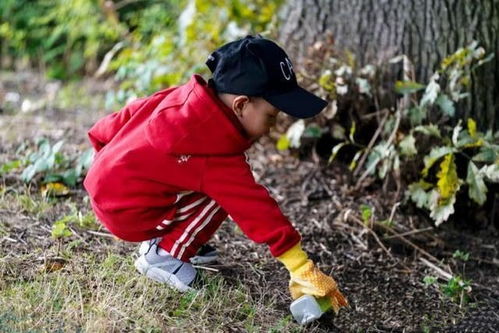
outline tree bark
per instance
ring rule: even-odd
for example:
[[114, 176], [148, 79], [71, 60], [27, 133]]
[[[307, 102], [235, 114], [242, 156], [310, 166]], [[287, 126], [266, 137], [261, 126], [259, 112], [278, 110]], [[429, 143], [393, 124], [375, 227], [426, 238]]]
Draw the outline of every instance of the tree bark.
[[333, 34], [336, 50], [347, 50], [353, 53], [361, 66], [368, 64], [379, 64], [399, 54], [407, 55], [416, 68], [416, 79], [424, 84], [437, 68], [443, 58], [475, 40], [485, 49], [487, 54], [495, 53], [494, 59], [478, 68], [473, 74], [470, 89], [471, 96], [460, 107], [458, 116], [476, 118], [482, 128], [499, 129], [499, 70], [499, 0], [411, 0], [407, 1], [387, 0], [288, 0], [281, 13], [283, 19], [280, 32], [280, 40], [298, 65], [307, 53], [307, 48], [318, 41], [324, 41], [324, 37], [329, 31]]

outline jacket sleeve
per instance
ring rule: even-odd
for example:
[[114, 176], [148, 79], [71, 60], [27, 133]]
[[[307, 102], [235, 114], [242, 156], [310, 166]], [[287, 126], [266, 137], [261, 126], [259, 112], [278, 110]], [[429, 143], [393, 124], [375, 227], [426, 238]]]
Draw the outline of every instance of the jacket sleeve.
[[256, 183], [249, 166], [244, 155], [223, 157], [208, 157], [203, 181], [201, 187], [202, 191], [217, 202], [233, 219], [250, 239], [258, 243], [267, 243], [274, 258], [281, 255], [300, 241], [300, 235], [283, 214], [275, 201], [264, 187]]
[[132, 116], [145, 102], [147, 98], [142, 98], [133, 101], [119, 111], [108, 115], [102, 118], [95, 123], [89, 131], [88, 134], [90, 141], [95, 150], [99, 152], [105, 145], [109, 143], [112, 139]]

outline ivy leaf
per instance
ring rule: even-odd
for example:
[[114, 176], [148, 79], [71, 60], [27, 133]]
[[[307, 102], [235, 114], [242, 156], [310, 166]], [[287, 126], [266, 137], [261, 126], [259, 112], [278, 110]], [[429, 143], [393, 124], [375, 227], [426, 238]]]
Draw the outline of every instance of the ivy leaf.
[[306, 127], [306, 128], [303, 134], [304, 137], [313, 138], [320, 138], [323, 132], [323, 130], [316, 124], [313, 123]]
[[454, 146], [458, 146], [459, 145], [459, 141], [458, 141], [460, 133], [461, 133], [462, 128], [461, 124], [461, 120], [460, 119], [455, 127], [454, 126], [452, 137], [452, 142]]
[[499, 164], [497, 163], [496, 163], [491, 165], [485, 166], [480, 169], [480, 174], [481, 174], [487, 178], [490, 182], [499, 183]]
[[430, 192], [429, 199], [430, 217], [435, 221], [435, 225], [438, 226], [443, 222], [447, 220], [449, 216], [454, 213], [454, 204], [456, 200], [456, 196], [452, 196], [445, 204], [441, 204], [439, 198], [440, 200], [440, 195], [437, 190], [433, 190]]
[[450, 198], [454, 197], [460, 186], [460, 179], [458, 178], [456, 166], [454, 160], [454, 154], [447, 154], [444, 159], [440, 165], [440, 170], [437, 174], [438, 182], [437, 181], [438, 190], [440, 197], [440, 201], [447, 202]]
[[396, 155], [395, 148], [392, 144], [387, 146], [385, 145], [383, 153], [384, 154], [383, 159], [381, 165], [378, 170], [378, 175], [380, 179], [384, 179], [386, 175], [389, 171], [393, 169], [394, 156]]
[[348, 144], [348, 142], [343, 142], [336, 145], [332, 148], [332, 152], [330, 157], [328, 161], [328, 163], [330, 163], [335, 159], [337, 154], [341, 148]]
[[333, 73], [329, 70], [325, 70], [327, 71], [324, 71], [319, 80], [319, 85], [325, 90], [329, 92], [331, 92], [335, 90], [335, 85], [333, 81], [331, 80], [332, 74]]
[[440, 138], [441, 136], [440, 130], [439, 129], [437, 125], [433, 124], [428, 124], [430, 125], [420, 125], [414, 128], [415, 133], [416, 132], [419, 132], [426, 135], [430, 136], [434, 136]]
[[425, 85], [419, 83], [414, 81], [396, 81], [395, 86], [395, 92], [396, 92], [400, 94], [411, 94], [421, 90], [425, 89]]
[[369, 83], [366, 79], [362, 78], [357, 78], [356, 81], [356, 83], [359, 89], [359, 93], [369, 95], [367, 96], [371, 96], [371, 87]]
[[466, 182], [468, 183], [469, 187], [468, 193], [470, 198], [480, 205], [483, 205], [487, 198], [487, 188], [483, 180], [483, 177], [474, 163], [471, 161], [468, 165], [467, 175]]
[[277, 149], [281, 151], [289, 149], [290, 143], [290, 142], [286, 134], [284, 134], [280, 136], [276, 144]]
[[480, 152], [474, 156], [473, 156], [472, 160], [476, 162], [490, 162], [488, 163], [494, 162], [497, 158], [498, 157], [496, 151], [492, 148], [486, 147], [482, 147]]
[[415, 125], [417, 124], [421, 124], [424, 119], [426, 119], [427, 113], [426, 107], [416, 106], [407, 110], [407, 113], [410, 120], [411, 124]]
[[477, 142], [481, 141], [479, 140], [477, 141], [470, 136], [466, 131], [461, 131], [459, 135], [459, 139], [454, 144], [455, 146], [459, 148], [463, 147], [467, 147], [474, 146]]
[[364, 149], [360, 149], [362, 150], [357, 151], [349, 166], [349, 170], [352, 171], [356, 168], [357, 164], [358, 161], [361, 155], [364, 151]]
[[331, 130], [331, 134], [333, 137], [334, 138], [338, 140], [346, 140], [346, 137], [345, 132], [346, 132], [345, 128], [340, 125], [336, 123], [335, 122], [332, 126]]
[[421, 180], [418, 182], [413, 183], [408, 186], [408, 190], [406, 193], [416, 205], [417, 207], [422, 208], [427, 207], [429, 198], [429, 193], [427, 193], [427, 190], [431, 188], [433, 184]]
[[454, 117], [455, 113], [455, 109], [453, 101], [446, 95], [444, 94], [440, 94], [436, 101], [436, 103], [440, 108], [444, 114], [448, 115], [450, 117]]
[[417, 150], [415, 144], [415, 140], [414, 135], [410, 134], [403, 138], [404, 139], [400, 141], [399, 146], [402, 155], [411, 156], [415, 155], [417, 154]]
[[445, 146], [441, 146], [443, 147], [437, 147], [432, 149], [428, 155], [424, 157], [424, 163], [425, 167], [422, 172], [422, 174], [425, 178], [428, 174], [429, 170], [437, 160], [446, 155], [455, 152], [455, 149], [451, 147]]
[[472, 118], [468, 118], [467, 123], [468, 131], [470, 135], [472, 138], [476, 138], [477, 136], [477, 132], [476, 127], [477, 129], [476, 123]]
[[440, 86], [437, 82], [438, 78], [439, 80], [439, 75], [440, 74], [436, 73], [430, 78], [430, 82], [426, 88], [423, 97], [421, 98], [420, 105], [422, 107], [429, 105], [432, 105], [436, 100], [440, 91]]
[[300, 144], [301, 138], [305, 129], [305, 123], [303, 119], [300, 119], [291, 125], [287, 131], [286, 135], [290, 143], [290, 147], [296, 148], [300, 147]]

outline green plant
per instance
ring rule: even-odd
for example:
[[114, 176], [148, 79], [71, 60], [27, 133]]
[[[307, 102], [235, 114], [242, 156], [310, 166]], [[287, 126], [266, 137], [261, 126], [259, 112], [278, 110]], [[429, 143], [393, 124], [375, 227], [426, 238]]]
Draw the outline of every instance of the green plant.
[[437, 278], [433, 276], [425, 276], [423, 280], [425, 287], [432, 286], [430, 285], [435, 285], [437, 281]]
[[426, 288], [433, 285], [437, 287], [442, 293], [461, 306], [465, 305], [469, 300], [469, 295], [471, 292], [471, 280], [466, 280], [457, 275], [450, 278], [447, 282], [443, 284], [439, 284], [437, 278], [433, 276], [425, 276], [423, 280], [424, 284]]
[[[353, 151], [349, 157], [349, 167], [359, 186], [367, 176], [377, 177], [387, 183], [389, 179], [394, 179], [399, 191], [402, 185], [409, 184], [405, 195], [420, 208], [426, 209], [437, 226], [453, 215], [458, 193], [466, 188], [468, 197], [479, 205], [483, 205], [487, 199], [488, 183], [499, 183], [499, 132], [477, 130], [476, 122], [470, 118], [466, 119], [466, 128], [462, 125], [463, 120], [456, 119], [456, 107], [460, 101], [468, 97], [468, 88], [472, 71], [478, 66], [491, 60], [493, 55], [486, 57], [484, 49], [474, 42], [444, 59], [427, 84], [415, 83], [413, 66], [405, 55], [391, 59], [389, 63], [402, 63], [404, 78], [396, 82], [394, 89], [398, 94], [396, 104], [369, 114], [362, 114], [361, 104], [378, 107], [379, 101], [375, 93], [379, 74], [382, 70], [382, 65], [378, 68], [369, 65], [359, 69], [353, 58], [347, 55], [344, 59], [328, 55], [327, 62], [331, 66], [323, 71], [318, 81], [321, 95], [332, 100], [328, 109], [323, 112], [323, 124], [317, 133], [329, 133], [337, 143], [332, 147], [329, 162], [335, 161], [339, 153], [347, 147]], [[303, 121], [297, 121], [278, 142], [279, 149], [298, 147], [307, 126]], [[357, 119], [367, 122], [377, 118], [377, 128], [368, 139], [359, 140], [364, 131], [360, 128], [366, 125]], [[348, 114], [355, 114], [335, 123], [339, 105], [352, 105], [360, 109], [348, 110]]]
[[69, 157], [65, 155], [60, 151], [63, 144], [62, 140], [52, 145], [48, 139], [43, 138], [37, 141], [35, 150], [29, 154], [23, 163], [25, 167], [21, 175], [21, 179], [28, 184], [35, 176], [39, 174], [43, 175], [43, 182], [47, 183], [62, 182], [69, 186], [75, 186], [80, 179], [84, 171], [88, 169], [93, 157], [93, 153], [90, 148], [77, 157]]
[[453, 254], [453, 258], [459, 259], [465, 262], [469, 260], [470, 253], [459, 250], [456, 250]]
[[53, 238], [59, 239], [66, 238], [72, 235], [69, 225], [75, 223], [81, 228], [85, 228], [89, 229], [94, 228], [98, 225], [95, 216], [91, 212], [84, 214], [74, 206], [72, 208], [72, 212], [55, 221], [53, 225], [51, 234]]
[[66, 0], [43, 0], [34, 2], [27, 0], [5, 0], [0, 3], [0, 16], [2, 20], [0, 27], [0, 37], [5, 45], [2, 49], [14, 57], [25, 58], [46, 69], [47, 75], [52, 78], [65, 79], [72, 77], [85, 70], [95, 69], [97, 62], [106, 49], [110, 48], [126, 31], [126, 27], [118, 22], [111, 12], [106, 7], [104, 1], [73, 0], [69, 6]]
[[363, 222], [367, 224], [371, 219], [373, 216], [373, 209], [372, 207], [368, 205], [363, 204], [359, 207], [361, 214], [361, 215]]
[[20, 167], [22, 163], [22, 161], [20, 160], [15, 160], [4, 163], [0, 167], [0, 176], [3, 176], [1, 175], [6, 174]]
[[457, 303], [459, 303], [461, 306], [465, 304], [469, 301], [469, 296], [468, 296], [471, 291], [471, 280], [465, 280], [459, 276], [454, 276], [446, 284], [442, 286], [443, 293]]
[[[116, 55], [107, 68], [116, 72], [115, 78], [120, 84], [120, 89], [108, 94], [108, 105], [116, 101], [123, 103], [134, 97], [152, 93], [157, 90], [184, 82], [194, 73], [208, 74], [208, 69], [204, 64], [209, 53], [222, 44], [252, 32], [264, 32], [273, 21], [274, 15], [282, 0], [262, 1], [264, 0], [252, 1], [245, 0], [233, 1], [225, 0], [209, 1], [192, 0], [188, 1], [169, 1], [165, 4], [154, 4], [142, 11], [143, 17], [133, 20], [136, 26], [114, 52], [109, 53]], [[162, 22], [156, 26], [150, 22]]]

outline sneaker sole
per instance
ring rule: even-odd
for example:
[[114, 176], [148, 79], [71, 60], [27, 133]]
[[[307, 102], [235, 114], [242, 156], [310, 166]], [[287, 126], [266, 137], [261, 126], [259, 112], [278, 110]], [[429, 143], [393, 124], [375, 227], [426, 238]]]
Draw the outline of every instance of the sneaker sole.
[[135, 266], [138, 271], [142, 274], [146, 276], [155, 281], [166, 284], [177, 290], [181, 292], [193, 291], [194, 289], [186, 285], [182, 282], [174, 275], [164, 271], [156, 267], [152, 266], [146, 261], [145, 256], [140, 256], [135, 262]]

